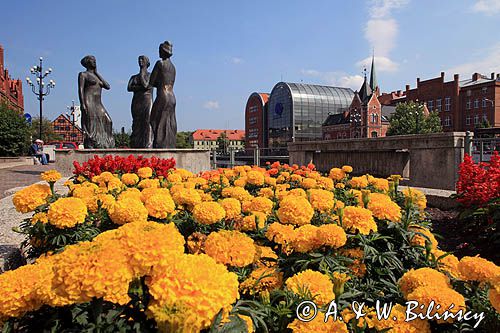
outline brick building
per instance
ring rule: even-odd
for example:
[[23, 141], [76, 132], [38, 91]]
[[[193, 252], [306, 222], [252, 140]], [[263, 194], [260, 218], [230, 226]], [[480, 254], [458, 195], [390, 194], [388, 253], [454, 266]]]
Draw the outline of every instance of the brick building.
[[245, 141], [245, 130], [226, 130], [204, 129], [198, 129], [193, 133], [192, 138], [193, 148], [203, 150], [216, 150], [218, 147], [217, 140], [223, 132], [229, 141], [228, 149], [244, 149]]
[[267, 140], [267, 103], [269, 99], [269, 94], [265, 93], [258, 93], [254, 92], [248, 98], [245, 110], [245, 147], [265, 147]]
[[4, 50], [1, 44], [0, 47], [0, 102], [6, 103], [11, 107], [21, 113], [24, 113], [24, 103], [22, 87], [22, 81], [18, 79], [16, 80], [11, 78], [8, 71], [5, 67], [4, 62]]
[[78, 144], [83, 144], [83, 132], [81, 128], [77, 125], [72, 122], [65, 114], [60, 114], [52, 123], [53, 129], [56, 134], [60, 135], [63, 141], [75, 142]]

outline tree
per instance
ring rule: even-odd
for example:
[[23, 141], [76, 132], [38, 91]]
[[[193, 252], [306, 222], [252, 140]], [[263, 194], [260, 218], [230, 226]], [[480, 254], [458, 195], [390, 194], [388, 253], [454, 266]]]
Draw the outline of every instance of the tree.
[[403, 103], [399, 103], [396, 107], [395, 113], [391, 115], [389, 128], [386, 136], [416, 134], [422, 134], [442, 132], [441, 122], [438, 113], [432, 112], [428, 115], [424, 115], [424, 105], [413, 102], [413, 101]]
[[180, 131], [182, 132], [177, 132], [176, 139], [176, 148], [193, 148], [192, 144], [190, 143], [190, 139], [193, 133], [194, 132], [184, 131]]
[[30, 145], [30, 129], [23, 115], [7, 106], [6, 104], [2, 103], [0, 105], [0, 156], [19, 156], [26, 153]]
[[217, 139], [217, 151], [222, 154], [228, 154], [229, 144], [229, 140], [226, 133], [224, 132], [222, 132]]
[[39, 131], [39, 117], [34, 117], [36, 118], [32, 118], [32, 124], [30, 128], [31, 130], [31, 134], [33, 139], [37, 139], [39, 138], [46, 143], [53, 141], [60, 141], [63, 139], [60, 135], [55, 133], [52, 122], [48, 119], [44, 117], [42, 119], [42, 138], [40, 138]]
[[115, 147], [120, 148], [126, 148], [130, 147], [130, 138], [131, 134], [129, 132], [125, 132], [125, 131], [124, 127], [122, 127], [120, 132], [116, 131], [113, 132], [113, 135], [115, 143]]

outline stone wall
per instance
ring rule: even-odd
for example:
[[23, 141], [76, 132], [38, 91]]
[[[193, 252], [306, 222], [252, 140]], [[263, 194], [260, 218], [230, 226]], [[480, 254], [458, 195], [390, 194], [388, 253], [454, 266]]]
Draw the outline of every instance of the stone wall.
[[83, 149], [81, 150], [76, 150], [56, 151], [56, 159], [55, 168], [65, 176], [71, 176], [73, 169], [73, 161], [77, 161], [81, 164], [96, 155], [103, 157], [106, 155], [116, 155], [124, 157], [131, 155], [149, 157], [155, 156], [161, 158], [175, 158], [177, 168], [183, 168], [195, 173], [207, 170], [210, 170], [210, 152], [205, 150], [185, 149]]
[[458, 177], [458, 165], [463, 160], [465, 132], [449, 132], [434, 134], [397, 136], [378, 138], [303, 142], [290, 143], [288, 147], [290, 158], [290, 164], [305, 165], [312, 161], [320, 171], [326, 172], [333, 166], [351, 165], [357, 174], [369, 173], [373, 175], [386, 177], [392, 174], [399, 174], [408, 180], [407, 184], [412, 186], [441, 189], [454, 190], [456, 181]]

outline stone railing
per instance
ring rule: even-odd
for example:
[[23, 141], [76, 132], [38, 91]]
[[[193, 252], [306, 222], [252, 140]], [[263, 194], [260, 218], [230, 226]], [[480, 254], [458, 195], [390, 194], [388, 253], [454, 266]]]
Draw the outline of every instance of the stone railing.
[[458, 167], [464, 156], [465, 132], [448, 132], [434, 134], [398, 136], [364, 139], [353, 139], [301, 142], [289, 143], [288, 147], [290, 158], [290, 164], [304, 165], [312, 161], [320, 171], [326, 172], [333, 166], [352, 165], [356, 174], [370, 173], [374, 175], [387, 177], [392, 174], [401, 174], [406, 180], [408, 185], [427, 188], [454, 190], [458, 175]]
[[194, 173], [210, 170], [210, 152], [207, 150], [183, 149], [84, 149], [80, 150], [56, 150], [56, 169], [65, 176], [71, 176], [73, 171], [73, 161], [77, 161], [81, 164], [96, 155], [103, 157], [106, 155], [115, 155], [125, 157], [131, 155], [147, 157], [148, 158], [154, 156], [161, 158], [174, 158], [176, 162], [176, 167], [186, 169]]

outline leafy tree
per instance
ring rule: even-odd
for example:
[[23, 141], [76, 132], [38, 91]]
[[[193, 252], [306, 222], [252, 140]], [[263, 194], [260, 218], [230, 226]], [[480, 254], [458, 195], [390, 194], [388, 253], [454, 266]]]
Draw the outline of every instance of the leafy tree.
[[182, 132], [177, 132], [176, 139], [176, 148], [193, 148], [193, 146], [190, 141], [191, 135], [192, 137], [193, 132], [185, 131], [180, 131]]
[[419, 134], [433, 133], [442, 132], [441, 122], [438, 113], [432, 112], [428, 115], [424, 115], [424, 105], [409, 101], [410, 102], [400, 103], [396, 107], [396, 111], [390, 118], [390, 125], [386, 136], [398, 135]]
[[115, 143], [115, 147], [120, 148], [126, 148], [130, 147], [130, 136], [131, 136], [130, 132], [125, 132], [125, 131], [124, 127], [122, 127], [120, 132], [116, 131], [113, 132], [114, 139]]
[[[60, 135], [55, 133], [53, 127], [52, 121], [42, 116], [42, 136], [41, 140], [47, 143], [53, 141], [59, 141], [63, 139]], [[32, 118], [32, 123], [30, 129], [31, 135], [33, 139], [40, 138], [39, 129], [39, 117]]]
[[30, 144], [30, 129], [22, 114], [12, 109], [2, 102], [0, 105], [0, 156], [19, 156], [26, 152]]
[[217, 139], [217, 151], [223, 154], [228, 154], [229, 144], [229, 140], [226, 133], [224, 132], [222, 132]]

